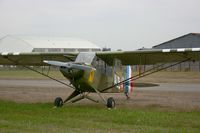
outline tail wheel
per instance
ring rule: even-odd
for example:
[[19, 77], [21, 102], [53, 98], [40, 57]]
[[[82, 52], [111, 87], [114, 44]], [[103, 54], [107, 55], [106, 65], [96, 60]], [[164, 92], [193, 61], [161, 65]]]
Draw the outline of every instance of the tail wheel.
[[57, 107], [62, 107], [63, 105], [63, 101], [61, 97], [57, 97], [54, 102], [54, 105]]
[[114, 108], [115, 106], [115, 100], [111, 97], [107, 99], [107, 107], [110, 108]]

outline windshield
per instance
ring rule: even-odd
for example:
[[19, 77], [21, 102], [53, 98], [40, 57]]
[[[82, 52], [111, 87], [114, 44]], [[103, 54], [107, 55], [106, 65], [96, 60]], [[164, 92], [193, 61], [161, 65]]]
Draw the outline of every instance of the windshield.
[[95, 53], [93, 52], [80, 52], [77, 57], [75, 61], [77, 63], [83, 63], [88, 64], [92, 64], [92, 62], [95, 56]]
[[110, 76], [112, 75], [112, 67], [108, 65], [102, 60], [99, 58], [95, 56], [95, 57], [92, 63], [92, 66], [96, 68], [96, 69], [102, 73], [107, 75]]

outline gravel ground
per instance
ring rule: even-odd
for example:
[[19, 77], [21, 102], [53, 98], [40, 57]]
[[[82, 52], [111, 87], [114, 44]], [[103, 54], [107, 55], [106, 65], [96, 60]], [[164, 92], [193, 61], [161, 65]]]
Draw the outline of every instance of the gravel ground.
[[[110, 97], [114, 97], [116, 101], [117, 107], [125, 107], [129, 108], [140, 107], [150, 107], [155, 106], [160, 108], [169, 109], [182, 109], [187, 110], [200, 109], [200, 84], [196, 83], [157, 83], [156, 82], [157, 86], [147, 87], [141, 86], [143, 87], [134, 87], [134, 91], [131, 95], [131, 99], [127, 100], [126, 99], [123, 93], [107, 93], [103, 94], [106, 98]], [[11, 101], [27, 103], [50, 102], [54, 101], [55, 97], [60, 96], [64, 99], [70, 94], [73, 90], [62, 85], [56, 82], [49, 80], [22, 79], [18, 80], [14, 79], [0, 79], [0, 100], [7, 100]], [[96, 104], [86, 99], [74, 104]], [[92, 97], [99, 99], [98, 94], [91, 94]]]

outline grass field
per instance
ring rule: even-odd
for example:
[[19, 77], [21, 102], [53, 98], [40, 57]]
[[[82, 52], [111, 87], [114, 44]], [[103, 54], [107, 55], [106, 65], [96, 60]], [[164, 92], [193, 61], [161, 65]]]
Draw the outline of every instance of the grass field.
[[[25, 69], [21, 70], [9, 69], [11, 70], [0, 69], [0, 78], [9, 79], [14, 79], [12, 78], [19, 79], [44, 79], [47, 78], [35, 72], [28, 70]], [[49, 75], [55, 78], [61, 79], [65, 79], [61, 72], [57, 70], [51, 70], [49, 73]], [[45, 71], [43, 72], [47, 74], [47, 71]]]
[[0, 101], [0, 133], [19, 133], [27, 132], [31, 133], [40, 132], [51, 132], [60, 133], [64, 132], [68, 133], [73, 132], [104, 132], [102, 133], [109, 132], [119, 133], [122, 132], [132, 132], [130, 133], [138, 132], [144, 133], [151, 132], [149, 133], [162, 132], [193, 132], [200, 133], [200, 111], [181, 112], [183, 111], [162, 111], [154, 107], [154, 108], [149, 107], [144, 109], [132, 108], [134, 109], [126, 108], [121, 108], [109, 110], [102, 106], [84, 105], [75, 105], [69, 105], [62, 108], [52, 108], [52, 104], [48, 103], [29, 104]]
[[[79, 104], [69, 105], [62, 108], [57, 109], [53, 108], [52, 103], [37, 103], [33, 104], [27, 103], [17, 103], [6, 101], [0, 100], [0, 133], [26, 133], [45, 132], [54, 133], [87, 132], [91, 133], [96, 132], [103, 132], [101, 133], [110, 132], [114, 133], [129, 132], [133, 133], [135, 132], [139, 133], [174, 132], [186, 132], [186, 133], [190, 132], [199, 133], [200, 131], [200, 111], [198, 110], [187, 111], [181, 110], [163, 110], [156, 106], [149, 106], [141, 108], [137, 107], [120, 107], [113, 110], [109, 110], [102, 105], [93, 105]], [[200, 72], [160, 72], [140, 80], [146, 82], [189, 82], [200, 83]], [[0, 70], [0, 78], [5, 79], [46, 79], [46, 78], [34, 72], [27, 70]], [[50, 75], [56, 78], [61, 79], [65, 79], [60, 72], [55, 70], [50, 72]]]
[[[163, 72], [158, 72], [148, 76], [140, 79], [136, 81], [143, 82], [152, 82], [157, 83], [161, 82], [161, 83], [165, 82], [169, 82], [187, 83], [200, 83], [200, 72], [177, 72], [161, 71]], [[28, 70], [24, 69], [20, 70], [11, 69], [7, 70], [5, 69], [0, 69], [0, 78], [5, 79], [47, 79], [47, 78], [35, 72]], [[65, 78], [61, 73], [60, 71], [56, 70], [51, 70], [49, 74], [51, 76], [58, 79], [65, 79]], [[133, 75], [137, 75], [139, 73], [135, 72], [134, 71]], [[43, 72], [46, 73], [47, 73], [47, 71]]]

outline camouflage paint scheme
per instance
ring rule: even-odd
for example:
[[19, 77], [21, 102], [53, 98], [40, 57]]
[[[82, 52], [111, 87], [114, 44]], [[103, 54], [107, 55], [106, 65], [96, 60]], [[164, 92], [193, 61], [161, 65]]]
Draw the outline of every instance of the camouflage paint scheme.
[[86, 71], [82, 70], [74, 70], [76, 69], [69, 70], [65, 68], [60, 68], [61, 73], [65, 76], [76, 89], [82, 92], [95, 92], [94, 88], [101, 92], [101, 90], [102, 90], [108, 87], [114, 85], [113, 72], [111, 76], [109, 76], [97, 70]]

